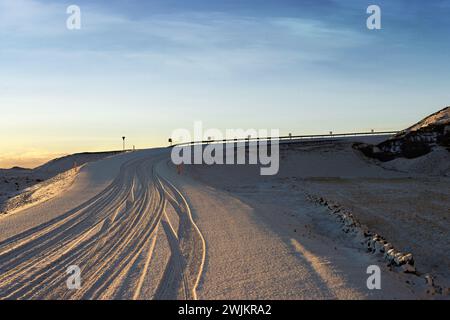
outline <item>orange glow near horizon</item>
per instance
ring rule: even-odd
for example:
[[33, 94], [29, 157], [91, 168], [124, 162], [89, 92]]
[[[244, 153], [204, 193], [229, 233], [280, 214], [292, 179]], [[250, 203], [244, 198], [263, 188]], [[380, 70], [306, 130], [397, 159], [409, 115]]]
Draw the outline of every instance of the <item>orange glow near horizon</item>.
[[[122, 150], [122, 140], [120, 135], [116, 142], [107, 141], [103, 141], [95, 144], [91, 141], [74, 143], [69, 141], [51, 141], [44, 143], [38, 143], [34, 140], [27, 143], [22, 142], [15, 144], [11, 142], [8, 144], [2, 143], [0, 147], [0, 169], [8, 169], [13, 167], [34, 168], [43, 164], [53, 159], [76, 153], [89, 152], [98, 152]], [[126, 142], [126, 148], [132, 149], [134, 145], [138, 149], [150, 148], [163, 146], [163, 139], [154, 139], [147, 141], [140, 139], [134, 139], [131, 136]]]

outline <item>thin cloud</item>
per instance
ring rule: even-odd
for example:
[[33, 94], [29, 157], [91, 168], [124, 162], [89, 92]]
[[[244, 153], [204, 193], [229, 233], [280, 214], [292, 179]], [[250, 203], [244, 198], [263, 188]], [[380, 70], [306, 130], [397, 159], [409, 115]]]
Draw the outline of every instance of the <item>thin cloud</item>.
[[[144, 19], [135, 20], [116, 14], [107, 14], [97, 8], [86, 6], [82, 6], [82, 28], [76, 36], [69, 34], [65, 27], [65, 6], [58, 4], [46, 4], [33, 0], [0, 0], [0, 27], [10, 49], [14, 49], [14, 41], [18, 42], [17, 47], [32, 51], [41, 49], [44, 44], [47, 49], [74, 48], [81, 51], [115, 51], [144, 52], [162, 52], [166, 54], [179, 54], [182, 49], [191, 54], [196, 51], [201, 55], [209, 50], [213, 53], [216, 49], [234, 51], [241, 50], [260, 51], [282, 52], [303, 51], [299, 58], [306, 58], [306, 53], [323, 58], [317, 51], [327, 48], [332, 49], [347, 48], [363, 43], [361, 36], [354, 32], [341, 28], [330, 27], [319, 21], [296, 18], [275, 17], [263, 18], [241, 16], [212, 12], [195, 13], [190, 12], [162, 15], [150, 15]], [[19, 40], [28, 38], [37, 42], [25, 45]]]

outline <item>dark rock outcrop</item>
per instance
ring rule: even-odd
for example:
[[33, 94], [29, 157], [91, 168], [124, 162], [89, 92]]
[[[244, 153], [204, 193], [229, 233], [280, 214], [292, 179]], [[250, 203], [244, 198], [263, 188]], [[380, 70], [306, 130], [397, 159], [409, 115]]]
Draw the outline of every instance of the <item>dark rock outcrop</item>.
[[375, 158], [381, 161], [389, 161], [401, 157], [410, 159], [419, 157], [427, 154], [432, 151], [434, 147], [439, 146], [446, 147], [450, 152], [450, 106], [443, 109], [425, 118], [416, 124], [406, 129], [387, 140], [377, 145], [373, 145], [360, 143], [355, 144], [354, 147], [359, 150], [368, 157]]

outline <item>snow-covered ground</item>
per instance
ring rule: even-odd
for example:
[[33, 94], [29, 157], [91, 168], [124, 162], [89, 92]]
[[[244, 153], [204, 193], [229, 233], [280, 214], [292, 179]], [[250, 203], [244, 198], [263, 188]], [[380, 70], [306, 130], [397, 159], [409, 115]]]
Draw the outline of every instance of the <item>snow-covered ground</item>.
[[[180, 176], [170, 161], [170, 149], [153, 149], [114, 155], [82, 166], [69, 187], [46, 201], [0, 218], [0, 298], [19, 299], [260, 299], [414, 299], [444, 297], [429, 295], [424, 277], [391, 269], [381, 255], [368, 253], [355, 236], [343, 231], [339, 220], [326, 208], [310, 200], [311, 194], [335, 201], [352, 212], [356, 218], [387, 239], [399, 250], [413, 253], [418, 271], [432, 273], [442, 286], [448, 279], [448, 181], [441, 176], [431, 177], [384, 168], [374, 161], [366, 159], [351, 147], [352, 139], [325, 141], [286, 145], [281, 148], [280, 173], [275, 176], [259, 176], [259, 166], [243, 165], [188, 165]], [[368, 290], [366, 283], [370, 264], [381, 267], [382, 290]], [[68, 291], [66, 270], [72, 264], [81, 268], [81, 289]]]
[[0, 214], [11, 214], [42, 202], [52, 198], [69, 187], [70, 187], [79, 171], [79, 167], [75, 167], [57, 175], [49, 179], [26, 188], [26, 189], [18, 191], [16, 195], [8, 197], [2, 205]]
[[[227, 192], [250, 204], [257, 214], [269, 211], [267, 215], [274, 221], [286, 219], [285, 215], [302, 216], [306, 206], [304, 199], [311, 195], [338, 204], [351, 213], [370, 230], [384, 237], [400, 251], [413, 254], [419, 275], [429, 273], [436, 278], [436, 283], [447, 289], [450, 284], [450, 257], [448, 253], [450, 246], [450, 223], [449, 218], [450, 196], [450, 179], [442, 175], [442, 171], [450, 162], [450, 153], [446, 150], [439, 150], [421, 158], [411, 160], [399, 159], [382, 164], [366, 158], [352, 147], [352, 141], [321, 143], [303, 143], [286, 147], [281, 150], [280, 173], [273, 177], [261, 177], [256, 166], [190, 166], [186, 169], [188, 174], [195, 179], [213, 187]], [[332, 241], [345, 237], [337, 224], [327, 224], [325, 228], [317, 233], [330, 235]], [[313, 209], [309, 209], [316, 228], [321, 228], [327, 221], [326, 215], [317, 213]], [[420, 284], [424, 282], [423, 278], [406, 276], [407, 281]], [[342, 246], [355, 246], [355, 241], [347, 237]], [[304, 231], [301, 223], [292, 222], [292, 229]], [[386, 264], [383, 257], [379, 255], [379, 264]], [[428, 164], [433, 158], [435, 163]]]
[[84, 164], [102, 159], [118, 153], [116, 152], [101, 152], [97, 153], [82, 153], [70, 155], [52, 160], [43, 165], [33, 169], [28, 169], [15, 167], [10, 169], [0, 169], [0, 215], [12, 213], [42, 202], [52, 198], [59, 193], [67, 189], [73, 182], [79, 170]]
[[[206, 299], [412, 299], [424, 297], [422, 284], [415, 286], [408, 285], [402, 277], [389, 271], [377, 258], [367, 254], [346, 238], [344, 233], [340, 232], [337, 222], [322, 208], [308, 201], [302, 192], [283, 182], [279, 183], [271, 179], [255, 184], [249, 174], [241, 179], [241, 174], [251, 168], [228, 166], [209, 167], [195, 166], [186, 168], [188, 175], [176, 176], [174, 169], [169, 165], [166, 169], [166, 174], [174, 180], [182, 192], [188, 199], [198, 225], [206, 241], [206, 265], [198, 290], [198, 297]], [[368, 265], [379, 264], [382, 271], [382, 290], [369, 290], [366, 285]]]
[[[109, 299], [176, 298], [191, 299], [196, 298], [196, 289], [204, 261], [205, 247], [194, 221], [189, 218], [189, 207], [175, 188], [158, 176], [154, 168], [155, 164], [168, 157], [168, 149], [155, 149], [121, 154], [85, 165], [70, 188], [49, 200], [11, 215], [5, 215], [0, 222], [0, 298], [17, 299], [47, 299], [51, 298], [70, 299]], [[69, 290], [66, 284], [68, 266], [78, 265], [82, 271], [82, 287], [78, 290]]]
[[440, 147], [435, 147], [435, 149], [430, 153], [420, 157], [412, 159], [399, 158], [389, 161], [390, 162], [379, 163], [379, 165], [386, 169], [413, 174], [426, 176], [450, 177], [450, 163], [449, 158], [450, 152], [444, 148]]
[[447, 107], [431, 115], [426, 117], [417, 123], [403, 131], [403, 134], [419, 130], [425, 128], [429, 126], [436, 126], [450, 124], [450, 107]]

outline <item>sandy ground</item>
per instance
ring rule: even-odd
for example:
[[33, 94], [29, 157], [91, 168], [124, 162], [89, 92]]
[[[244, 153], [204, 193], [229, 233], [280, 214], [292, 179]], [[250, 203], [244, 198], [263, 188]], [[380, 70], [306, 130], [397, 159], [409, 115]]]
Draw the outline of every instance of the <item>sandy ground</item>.
[[[407, 299], [425, 298], [423, 284], [413, 276], [390, 271], [378, 256], [368, 254], [342, 231], [336, 221], [325, 209], [307, 200], [305, 190], [326, 190], [321, 181], [317, 183], [314, 179], [385, 179], [386, 169], [365, 161], [345, 144], [334, 144], [332, 149], [323, 144], [310, 146], [308, 150], [294, 149], [283, 150], [280, 174], [274, 177], [259, 177], [259, 168], [254, 166], [188, 166], [184, 175], [178, 175], [169, 161], [169, 149], [154, 149], [113, 156], [84, 166], [66, 191], [45, 202], [0, 219], [0, 298], [7, 299], [308, 299]], [[382, 290], [369, 290], [366, 285], [368, 265], [378, 264], [382, 271]], [[66, 268], [77, 264], [81, 270], [82, 286], [77, 290], [68, 290]], [[405, 173], [390, 171], [392, 179], [406, 179]]]

